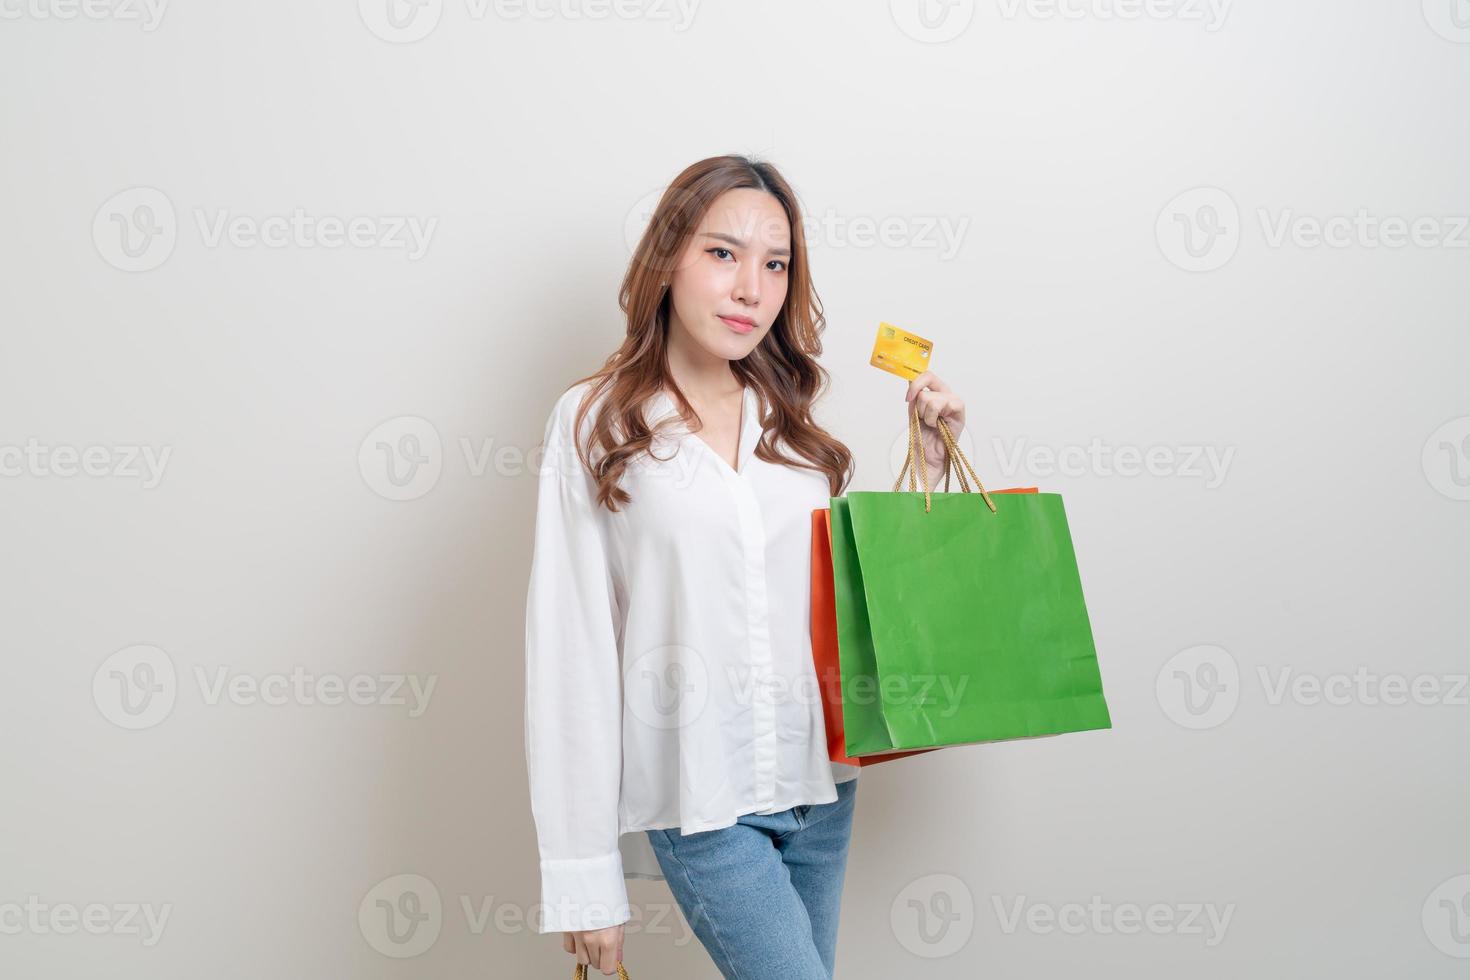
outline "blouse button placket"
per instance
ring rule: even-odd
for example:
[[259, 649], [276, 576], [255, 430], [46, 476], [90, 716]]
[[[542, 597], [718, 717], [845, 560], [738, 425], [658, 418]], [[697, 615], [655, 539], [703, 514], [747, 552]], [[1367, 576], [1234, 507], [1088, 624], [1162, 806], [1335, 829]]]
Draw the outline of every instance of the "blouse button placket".
[[753, 699], [754, 794], [756, 802], [765, 808], [774, 805], [776, 768], [778, 753], [774, 702], [772, 696], [773, 657], [768, 617], [765, 565], [765, 530], [757, 495], [746, 477], [755, 460], [746, 458], [743, 473], [727, 472], [722, 474], [731, 491], [739, 523], [743, 548], [747, 628], [751, 674], [749, 690]]

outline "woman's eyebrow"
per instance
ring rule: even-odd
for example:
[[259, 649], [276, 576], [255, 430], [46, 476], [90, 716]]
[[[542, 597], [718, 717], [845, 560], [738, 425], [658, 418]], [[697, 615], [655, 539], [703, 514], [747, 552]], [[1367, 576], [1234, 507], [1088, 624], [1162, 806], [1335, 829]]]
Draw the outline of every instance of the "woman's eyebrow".
[[[723, 241], [741, 248], [747, 248], [747, 242], [733, 236], [722, 233], [714, 232], [703, 233], [704, 237]], [[790, 257], [791, 253], [789, 249], [785, 248], [774, 248], [768, 250], [770, 254], [787, 257]]]

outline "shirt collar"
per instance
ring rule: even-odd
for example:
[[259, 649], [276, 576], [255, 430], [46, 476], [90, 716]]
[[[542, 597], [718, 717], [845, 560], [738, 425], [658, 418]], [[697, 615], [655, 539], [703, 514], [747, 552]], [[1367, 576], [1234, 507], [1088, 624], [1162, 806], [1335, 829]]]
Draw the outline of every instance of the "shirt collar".
[[[745, 474], [747, 462], [751, 457], [764, 429], [761, 422], [762, 399], [753, 385], [746, 383], [743, 394], [743, 413], [737, 460], [739, 473]], [[689, 437], [697, 438], [679, 414], [673, 398], [661, 388], [649, 403], [647, 415], [651, 427], [667, 416], [673, 418], [671, 430], [676, 433], [678, 438]]]

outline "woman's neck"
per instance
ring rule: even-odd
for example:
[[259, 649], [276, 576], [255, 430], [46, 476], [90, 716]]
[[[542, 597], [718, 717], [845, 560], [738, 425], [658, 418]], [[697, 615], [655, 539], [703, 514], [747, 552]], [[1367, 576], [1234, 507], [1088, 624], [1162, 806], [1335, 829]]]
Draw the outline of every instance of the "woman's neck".
[[671, 323], [667, 356], [668, 369], [673, 381], [688, 398], [699, 401], [716, 401], [732, 396], [744, 388], [744, 384], [733, 370], [729, 360], [711, 354], [691, 341], [679, 325]]

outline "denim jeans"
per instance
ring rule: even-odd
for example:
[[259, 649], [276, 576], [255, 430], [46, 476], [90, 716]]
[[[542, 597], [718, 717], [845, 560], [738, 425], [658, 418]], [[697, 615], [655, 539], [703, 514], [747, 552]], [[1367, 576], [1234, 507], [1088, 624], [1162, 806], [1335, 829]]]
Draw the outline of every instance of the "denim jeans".
[[729, 827], [682, 836], [678, 828], [646, 830], [671, 892], [702, 944], [727, 980], [829, 980], [833, 977], [840, 905], [858, 778], [836, 783], [838, 799], [832, 803], [801, 805], [768, 815], [746, 814]]

